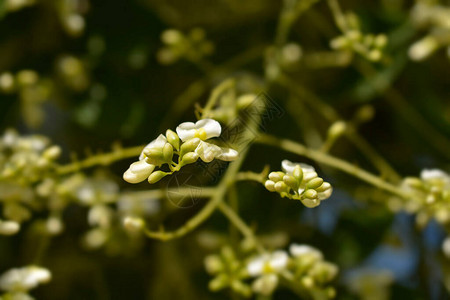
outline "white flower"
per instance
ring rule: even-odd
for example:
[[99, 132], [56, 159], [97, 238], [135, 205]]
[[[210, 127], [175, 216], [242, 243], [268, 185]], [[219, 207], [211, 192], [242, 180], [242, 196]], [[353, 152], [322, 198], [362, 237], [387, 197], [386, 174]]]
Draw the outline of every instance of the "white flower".
[[222, 148], [216, 145], [201, 141], [195, 150], [195, 151], [204, 162], [211, 162], [214, 158], [220, 159], [226, 161], [230, 161], [235, 160], [238, 156], [238, 152], [235, 150], [228, 148]]
[[286, 252], [280, 250], [274, 252], [270, 254], [264, 254], [260, 256], [255, 258], [248, 263], [247, 268], [249, 275], [253, 276], [257, 276], [265, 274], [276, 273], [280, 272], [287, 266], [288, 260], [288, 256]]
[[123, 175], [123, 179], [128, 182], [131, 183], [138, 183], [143, 181], [148, 178], [155, 168], [155, 165], [151, 164], [149, 164], [143, 160], [139, 160], [139, 161], [132, 163], [129, 168]]
[[202, 139], [200, 140], [205, 140], [211, 138], [220, 136], [221, 132], [221, 127], [220, 123], [212, 119], [203, 119], [198, 121], [194, 124], [193, 122], [185, 122], [180, 124], [176, 129], [177, 134], [183, 142], [196, 137]]
[[291, 244], [289, 248], [289, 251], [293, 257], [300, 257], [308, 255], [317, 257], [319, 259], [323, 259], [323, 256], [321, 252], [317, 249], [311, 246], [303, 244]]
[[29, 266], [21, 268], [16, 268], [9, 270], [1, 275], [0, 280], [0, 289], [11, 292], [22, 292], [27, 291], [36, 287], [40, 284], [50, 281], [51, 277], [50, 271], [44, 268], [36, 266]]

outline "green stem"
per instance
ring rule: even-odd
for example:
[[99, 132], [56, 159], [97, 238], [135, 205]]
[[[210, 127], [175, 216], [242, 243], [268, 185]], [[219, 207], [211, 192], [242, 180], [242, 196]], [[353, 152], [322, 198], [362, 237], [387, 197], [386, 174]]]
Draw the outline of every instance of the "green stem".
[[257, 239], [253, 232], [253, 230], [249, 227], [247, 225], [239, 216], [230, 206], [223, 202], [220, 202], [218, 206], [219, 209], [228, 219], [243, 235], [245, 237], [251, 241], [259, 252], [262, 253], [266, 252], [266, 251], [263, 246]]
[[140, 154], [145, 145], [136, 146], [135, 147], [119, 149], [109, 153], [96, 155], [90, 157], [86, 159], [81, 161], [77, 161], [66, 165], [57, 166], [56, 169], [57, 174], [62, 175], [75, 172], [83, 169], [92, 167], [98, 165], [109, 165], [116, 161], [136, 156]]

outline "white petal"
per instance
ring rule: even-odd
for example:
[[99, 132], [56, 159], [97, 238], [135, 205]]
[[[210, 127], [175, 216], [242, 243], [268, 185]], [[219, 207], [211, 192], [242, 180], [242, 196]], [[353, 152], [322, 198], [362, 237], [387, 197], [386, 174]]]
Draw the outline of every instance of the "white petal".
[[298, 165], [301, 167], [303, 172], [314, 172], [315, 170], [313, 166], [303, 163], [294, 163], [288, 160], [283, 160], [282, 163], [282, 170], [288, 174], [292, 174], [294, 170], [294, 168]]
[[289, 250], [292, 256], [297, 257], [303, 256], [306, 255], [313, 255], [321, 259], [323, 258], [323, 256], [321, 252], [317, 249], [311, 246], [302, 244], [292, 244], [289, 248]]
[[217, 158], [222, 160], [225, 161], [232, 161], [238, 158], [238, 153], [236, 150], [229, 148], [221, 148], [222, 152], [218, 155], [217, 154]]
[[288, 260], [288, 256], [286, 252], [281, 250], [279, 251], [275, 251], [272, 255], [269, 263], [272, 269], [276, 270], [274, 271], [279, 271], [285, 268], [287, 264]]
[[263, 273], [264, 264], [267, 258], [268, 257], [264, 255], [256, 258], [249, 262], [247, 266], [247, 272], [248, 272], [250, 276], [257, 276]]
[[154, 165], [146, 163], [146, 162], [142, 160], [132, 163], [129, 168], [123, 175], [123, 179], [128, 182], [131, 183], [138, 183], [148, 178], [153, 171], [155, 167]]
[[196, 122], [195, 126], [197, 130], [202, 128], [206, 131], [207, 139], [215, 137], [219, 137], [221, 133], [221, 127], [220, 123], [215, 120], [211, 119], [203, 119]]
[[211, 144], [201, 141], [199, 145], [197, 147], [195, 151], [200, 157], [204, 162], [211, 162], [216, 156], [220, 155], [222, 151], [220, 147], [216, 145]]
[[449, 175], [445, 172], [441, 170], [437, 169], [425, 169], [421, 171], [421, 179], [425, 180], [434, 179], [446, 179], [446, 181], [449, 177]]
[[196, 129], [196, 127], [194, 123], [190, 122], [183, 122], [185, 123], [181, 123], [176, 129], [177, 134], [179, 137], [183, 142], [192, 138], [195, 137]]

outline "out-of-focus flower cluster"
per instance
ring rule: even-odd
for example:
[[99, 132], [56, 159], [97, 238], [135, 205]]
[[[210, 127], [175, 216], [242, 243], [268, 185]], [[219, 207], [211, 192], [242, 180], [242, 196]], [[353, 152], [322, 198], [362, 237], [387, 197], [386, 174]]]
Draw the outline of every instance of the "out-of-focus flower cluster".
[[42, 107], [43, 103], [49, 100], [49, 98], [53, 90], [53, 85], [52, 81], [39, 76], [38, 73], [32, 70], [22, 70], [14, 74], [9, 72], [5, 72], [0, 75], [0, 91], [3, 93], [17, 93], [21, 102], [21, 107], [22, 115], [27, 125], [33, 128], [39, 127], [43, 121], [45, 116]]
[[204, 57], [212, 54], [214, 50], [214, 46], [212, 42], [206, 39], [205, 31], [201, 28], [194, 28], [187, 34], [175, 29], [169, 29], [164, 31], [161, 35], [161, 39], [164, 45], [159, 51], [157, 55], [158, 61], [163, 64], [171, 64], [181, 59], [185, 59], [194, 62], [199, 62]]
[[225, 246], [218, 255], [211, 255], [205, 258], [205, 264], [206, 270], [215, 277], [210, 281], [209, 286], [210, 290], [217, 291], [227, 288], [238, 294], [248, 297], [254, 293], [266, 296], [272, 295], [280, 285], [282, 283], [292, 286], [299, 294], [317, 299], [329, 299], [335, 297], [335, 290], [330, 284], [336, 277], [338, 270], [337, 266], [324, 260], [322, 253], [317, 249], [307, 245], [292, 244], [289, 249], [289, 255], [286, 251], [278, 250], [268, 253], [238, 257], [229, 246]]
[[6, 292], [0, 296], [0, 298], [6, 300], [30, 300], [35, 299], [29, 295], [29, 291], [35, 288], [39, 285], [50, 281], [52, 277], [50, 271], [44, 268], [32, 265], [24, 267], [11, 269], [7, 271], [0, 276], [0, 289]]
[[387, 205], [394, 211], [397, 211], [402, 209], [417, 214], [416, 219], [418, 225], [422, 226], [426, 225], [429, 220], [433, 218], [442, 224], [448, 224], [450, 221], [450, 177], [446, 172], [436, 169], [425, 169], [420, 173], [420, 178], [414, 177], [408, 177], [404, 179], [401, 185], [402, 190], [411, 195], [410, 199], [406, 200], [398, 198], [391, 198]]
[[301, 163], [293, 163], [287, 160], [282, 160], [282, 167], [283, 171], [271, 172], [265, 182], [266, 189], [272, 192], [278, 192], [281, 197], [286, 197], [292, 199], [300, 200], [305, 206], [310, 208], [318, 206], [322, 200], [324, 200], [330, 197], [332, 192], [332, 188], [330, 184], [319, 177], [312, 166]]
[[[212, 138], [221, 136], [221, 125], [216, 121], [212, 119], [202, 119], [195, 123], [187, 122], [180, 124], [176, 129], [176, 133], [171, 130], [167, 130], [165, 135], [159, 135], [158, 138], [148, 144], [143, 150], [138, 161], [131, 164], [129, 168], [123, 175], [124, 180], [131, 183], [138, 183], [146, 179], [152, 184], [157, 182], [166, 176], [180, 170], [183, 166], [196, 162], [199, 158], [203, 161], [208, 163], [215, 159], [227, 161], [231, 161], [237, 158], [238, 154], [234, 149], [220, 147], [207, 141]], [[154, 171], [156, 167], [160, 167], [166, 164], [168, 165], [169, 171], [164, 171], [160, 170]], [[177, 155], [177, 162], [174, 161], [174, 154]]]
[[414, 43], [409, 49], [408, 55], [412, 60], [419, 61], [425, 60], [437, 50], [441, 48], [447, 47], [447, 52], [450, 58], [450, 6], [445, 6], [439, 3], [439, 1], [433, 1], [417, 0], [411, 12], [411, 22], [419, 29], [425, 29], [429, 32], [423, 37]]
[[382, 34], [375, 35], [373, 34], [363, 34], [361, 30], [360, 22], [357, 15], [350, 12], [345, 14], [342, 21], [345, 23], [345, 32], [341, 35], [330, 41], [330, 47], [336, 50], [347, 50], [358, 54], [371, 61], [380, 61], [383, 56], [383, 50], [387, 44], [388, 41], [386, 35]]

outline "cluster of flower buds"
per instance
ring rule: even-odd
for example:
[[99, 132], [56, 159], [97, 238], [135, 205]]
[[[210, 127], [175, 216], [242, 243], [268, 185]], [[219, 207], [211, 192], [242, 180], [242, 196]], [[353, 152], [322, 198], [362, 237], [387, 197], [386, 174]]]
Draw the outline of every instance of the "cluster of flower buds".
[[411, 12], [411, 20], [414, 25], [421, 29], [425, 28], [429, 28], [429, 33], [411, 46], [408, 53], [411, 59], [417, 61], [421, 61], [427, 58], [437, 50], [444, 47], [447, 47], [447, 52], [450, 58], [450, 6], [445, 6], [440, 4], [439, 1], [417, 1]]
[[320, 296], [320, 299], [329, 299], [335, 297], [335, 289], [329, 285], [337, 275], [338, 269], [335, 265], [324, 260], [322, 253], [318, 250], [308, 245], [304, 245], [292, 244], [289, 249], [290, 254], [283, 250], [277, 250], [269, 253], [265, 253], [240, 259], [234, 253], [230, 247], [224, 247], [219, 255], [213, 255], [206, 257], [205, 262], [206, 270], [211, 274], [215, 276], [210, 282], [209, 287], [211, 291], [217, 291], [225, 288], [229, 288], [235, 292], [247, 297], [254, 293], [264, 296], [268, 296], [272, 295], [279, 285], [280, 279], [284, 278], [292, 282], [296, 286], [305, 294]]
[[310, 208], [318, 206], [322, 200], [324, 200], [330, 197], [332, 192], [332, 188], [330, 184], [319, 177], [312, 166], [301, 163], [293, 163], [287, 160], [282, 160], [282, 167], [283, 171], [273, 172], [270, 173], [265, 183], [266, 189], [272, 192], [278, 192], [281, 197], [286, 197], [291, 199], [300, 200], [305, 206]]
[[161, 36], [161, 39], [165, 46], [161, 49], [159, 51], [157, 55], [158, 61], [163, 64], [171, 64], [182, 58], [186, 59], [189, 61], [197, 62], [204, 57], [213, 53], [214, 47], [213, 43], [206, 39], [204, 30], [200, 28], [193, 28], [187, 35], [178, 30], [174, 29], [169, 29], [164, 31]]
[[[216, 121], [212, 119], [202, 119], [195, 123], [187, 122], [180, 124], [176, 129], [176, 133], [171, 130], [167, 130], [165, 136], [161, 134], [158, 138], [148, 144], [143, 150], [138, 161], [131, 164], [129, 168], [123, 175], [124, 180], [130, 183], [138, 183], [146, 179], [152, 184], [157, 182], [166, 176], [180, 170], [184, 166], [196, 162], [199, 158], [203, 161], [208, 163], [215, 159], [219, 159], [225, 161], [231, 161], [237, 158], [238, 152], [229, 148], [223, 148], [208, 142], [209, 139], [220, 136], [221, 132], [221, 125]], [[169, 166], [169, 171], [155, 170], [156, 167], [160, 167], [166, 164]], [[176, 163], [174, 160], [175, 154], [178, 158]]]
[[30, 184], [43, 178], [46, 174], [54, 165], [55, 161], [59, 156], [61, 152], [61, 148], [55, 145], [51, 146], [49, 140], [42, 136], [37, 135], [27, 136], [20, 136], [12, 129], [6, 131], [0, 139], [0, 181], [12, 181], [19, 184], [24, 185]]
[[205, 259], [205, 267], [208, 273], [215, 276], [209, 283], [209, 289], [212, 291], [218, 291], [229, 287], [234, 293], [249, 297], [252, 293], [250, 286], [246, 283], [244, 281], [249, 278], [245, 264], [240, 260], [229, 246], [224, 246], [221, 250], [220, 254], [207, 256]]
[[0, 289], [6, 292], [0, 298], [3, 299], [13, 299], [30, 300], [35, 299], [28, 294], [30, 290], [35, 288], [40, 284], [49, 282], [51, 279], [51, 275], [50, 271], [44, 268], [32, 265], [20, 268], [16, 268], [8, 270], [0, 276]]
[[347, 27], [346, 31], [342, 35], [331, 40], [330, 45], [334, 50], [345, 50], [354, 52], [362, 56], [371, 61], [380, 61], [383, 55], [383, 50], [387, 44], [387, 39], [386, 35], [382, 34], [375, 35], [371, 34], [363, 34], [361, 31], [359, 20], [355, 14], [351, 13], [347, 13], [345, 16], [345, 20]]
[[419, 226], [425, 226], [432, 217], [442, 224], [448, 224], [450, 221], [450, 175], [445, 172], [438, 169], [425, 169], [420, 173], [420, 178], [414, 177], [408, 177], [404, 179], [401, 185], [401, 189], [412, 196], [408, 201], [394, 197], [388, 204], [391, 209], [395, 211], [402, 209], [412, 213], [417, 213], [416, 220]]

